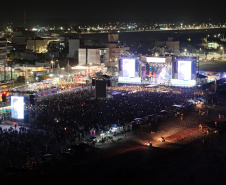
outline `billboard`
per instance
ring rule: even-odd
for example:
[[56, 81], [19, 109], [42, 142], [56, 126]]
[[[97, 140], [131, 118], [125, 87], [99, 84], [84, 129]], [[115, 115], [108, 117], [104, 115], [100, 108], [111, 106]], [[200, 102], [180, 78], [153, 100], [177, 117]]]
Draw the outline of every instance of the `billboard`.
[[178, 61], [178, 79], [181, 80], [191, 80], [192, 69], [191, 66], [191, 61]]
[[123, 77], [135, 77], [135, 67], [136, 63], [135, 59], [123, 59]]
[[11, 96], [11, 117], [15, 119], [24, 119], [24, 97], [22, 96]]
[[149, 62], [156, 63], [166, 63], [166, 58], [156, 57], [146, 57], [146, 60], [149, 64]]

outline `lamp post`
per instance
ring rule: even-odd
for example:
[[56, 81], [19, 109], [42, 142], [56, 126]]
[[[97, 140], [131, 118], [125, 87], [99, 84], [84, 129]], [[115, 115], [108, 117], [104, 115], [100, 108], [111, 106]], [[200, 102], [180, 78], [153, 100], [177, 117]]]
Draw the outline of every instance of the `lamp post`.
[[52, 74], [53, 72], [53, 64], [54, 64], [53, 60], [51, 60], [52, 68]]
[[220, 48], [222, 51], [222, 58], [224, 58], [224, 46], [221, 46]]
[[186, 48], [184, 49], [185, 55], [186, 57], [187, 55], [187, 49]]
[[[27, 73], [27, 63], [26, 61], [24, 71], [25, 81], [25, 85], [27, 85], [27, 77], [26, 79]], [[24, 66], [23, 65], [23, 67], [24, 67]]]

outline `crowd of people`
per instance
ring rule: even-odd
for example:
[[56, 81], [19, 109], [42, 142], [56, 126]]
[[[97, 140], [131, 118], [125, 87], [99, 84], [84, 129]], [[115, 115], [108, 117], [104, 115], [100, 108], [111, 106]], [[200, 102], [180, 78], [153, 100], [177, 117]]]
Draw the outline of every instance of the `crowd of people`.
[[60, 94], [53, 95], [37, 100], [37, 106], [32, 107], [31, 116], [35, 121], [31, 123], [30, 128], [26, 129], [21, 126], [19, 130], [13, 127], [8, 130], [0, 130], [0, 150], [1, 164], [0, 168], [2, 168], [6, 165], [23, 165], [32, 157], [38, 157], [42, 154], [51, 153], [58, 153], [63, 151], [68, 146], [81, 142], [90, 137], [90, 129], [96, 130], [96, 135], [113, 124], [122, 124], [129, 123], [135, 119], [133, 118], [140, 118], [152, 114], [157, 114], [161, 111], [175, 104], [184, 104], [190, 99], [195, 99], [198, 97], [206, 95], [202, 90], [194, 88], [167, 88], [162, 92], [158, 89], [154, 88], [136, 87], [131, 87], [123, 86], [121, 87], [110, 88], [111, 91], [116, 90], [122, 93], [121, 94], [120, 98], [101, 100], [95, 100], [95, 89], [89, 89], [83, 90], [76, 92], [67, 92]]

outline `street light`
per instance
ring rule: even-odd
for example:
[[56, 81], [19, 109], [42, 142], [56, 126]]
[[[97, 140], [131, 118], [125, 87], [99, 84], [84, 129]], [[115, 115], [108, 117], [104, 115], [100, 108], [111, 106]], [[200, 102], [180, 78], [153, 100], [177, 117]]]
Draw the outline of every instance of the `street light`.
[[186, 48], [184, 49], [185, 55], [187, 55], [187, 49]]
[[52, 74], [53, 72], [53, 66], [54, 62], [52, 61], [51, 60], [52, 68]]
[[222, 55], [224, 58], [224, 47], [222, 45], [220, 48], [222, 51]]

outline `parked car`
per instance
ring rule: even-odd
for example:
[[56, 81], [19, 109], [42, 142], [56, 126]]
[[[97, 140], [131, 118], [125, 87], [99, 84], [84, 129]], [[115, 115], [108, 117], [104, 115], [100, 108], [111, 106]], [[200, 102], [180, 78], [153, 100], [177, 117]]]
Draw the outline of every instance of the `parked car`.
[[165, 142], [165, 138], [163, 137], [159, 137], [158, 140], [160, 142]]
[[153, 144], [149, 141], [146, 141], [145, 144], [145, 146], [147, 146], [151, 147], [152, 145]]

